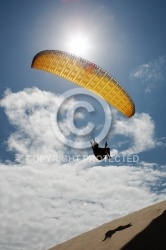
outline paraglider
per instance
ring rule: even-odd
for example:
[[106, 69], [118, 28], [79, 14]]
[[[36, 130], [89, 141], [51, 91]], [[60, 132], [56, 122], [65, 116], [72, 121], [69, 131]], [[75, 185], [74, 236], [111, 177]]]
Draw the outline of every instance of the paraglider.
[[101, 97], [118, 110], [128, 118], [134, 115], [135, 111], [135, 107], [134, 103], [132, 99], [127, 92], [114, 77], [101, 68], [95, 64], [88, 61], [78, 56], [65, 52], [57, 50], [46, 50], [42, 51], [35, 55], [32, 62], [31, 67], [37, 69], [43, 70], [54, 74], [60, 76], [89, 90], [95, 93]]
[[111, 158], [110, 153], [110, 149], [107, 144], [107, 141], [105, 144], [105, 148], [103, 148], [99, 147], [99, 145], [94, 139], [94, 142], [91, 142], [90, 140], [91, 146], [92, 144], [92, 149], [95, 156], [98, 160], [101, 160], [105, 158], [106, 155], [108, 160], [109, 159]]
[[[135, 112], [135, 106], [133, 100], [127, 92], [113, 76], [108, 73], [100, 67], [93, 63], [86, 60], [81, 57], [65, 52], [57, 50], [44, 50], [35, 55], [32, 61], [31, 68], [33, 68], [46, 71], [64, 78], [80, 86], [89, 90], [98, 95], [118, 110], [124, 115], [129, 118], [133, 116]], [[107, 141], [104, 148], [99, 147], [99, 144], [95, 142], [91, 142], [93, 152], [97, 159], [101, 160], [105, 158], [106, 155], [109, 160], [111, 158], [110, 153], [110, 149], [107, 145]]]

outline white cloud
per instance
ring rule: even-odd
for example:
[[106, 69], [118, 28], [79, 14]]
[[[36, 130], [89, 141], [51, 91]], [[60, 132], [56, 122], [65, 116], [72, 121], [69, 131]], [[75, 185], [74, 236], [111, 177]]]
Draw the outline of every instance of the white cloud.
[[156, 59], [148, 63], [140, 65], [132, 74], [132, 76], [139, 79], [146, 85], [146, 89], [145, 92], [151, 92], [152, 88], [154, 87], [154, 83], [157, 82], [158, 82], [164, 79], [164, 75], [166, 62], [166, 58], [165, 56], [161, 56]]
[[119, 167], [113, 166], [106, 168], [99, 166], [87, 169], [82, 168], [81, 160], [79, 163], [50, 167], [48, 163], [45, 168], [40, 167], [36, 168], [24, 165], [20, 167], [14, 165], [9, 167], [1, 165], [1, 174], [0, 178], [1, 188], [1, 204], [0, 208], [1, 222], [1, 233], [0, 240], [2, 249], [14, 249], [14, 245], [19, 249], [45, 249], [68, 239], [74, 236], [104, 223], [158, 201], [164, 200], [166, 195], [164, 191], [159, 195], [152, 189], [160, 186], [158, 180], [163, 181], [165, 175], [164, 168], [158, 167], [157, 171], [154, 165], [140, 165], [139, 168], [123, 166]]
[[55, 153], [54, 149], [56, 146], [56, 151], [58, 154], [58, 147], [60, 151], [63, 146], [55, 136], [54, 132], [51, 126], [51, 116], [55, 116], [59, 101], [61, 100], [61, 97], [56, 96], [52, 93], [41, 91], [36, 88], [31, 89], [26, 89], [17, 93], [11, 93], [8, 90], [5, 97], [1, 102], [1, 106], [5, 108], [5, 111], [8, 117], [10, 122], [16, 129], [15, 133], [11, 134], [8, 141], [8, 145], [9, 149], [14, 150], [17, 154], [17, 160], [20, 161], [29, 153], [35, 154], [42, 154]]
[[158, 141], [155, 137], [155, 124], [149, 114], [145, 113], [138, 114], [136, 113], [133, 117], [127, 120], [123, 118], [116, 119], [115, 121], [113, 134], [116, 135], [122, 135], [130, 138], [132, 144], [131, 147], [122, 152], [124, 154], [128, 154], [139, 153], [148, 150], [157, 146]]
[[[1, 163], [0, 166], [1, 173], [0, 178], [0, 195], [1, 199], [0, 208], [0, 216], [1, 220], [0, 229], [1, 233], [0, 238], [0, 248], [6, 250], [46, 249], [50, 247], [116, 218], [122, 216], [146, 206], [165, 199], [166, 195], [166, 190], [164, 185], [164, 181], [166, 177], [166, 166], [161, 166], [154, 164], [142, 163], [138, 163], [137, 167], [124, 165], [118, 167], [116, 163], [109, 163], [99, 162], [93, 157], [88, 156], [85, 160], [76, 159], [73, 154], [67, 162], [58, 161], [56, 157], [64, 156], [70, 153], [55, 137], [50, 127], [48, 119], [55, 111], [61, 98], [49, 92], [45, 92], [35, 89], [26, 89], [17, 93], [8, 92], [5, 97], [1, 101], [1, 105], [5, 110], [11, 124], [15, 126], [15, 132], [9, 136], [8, 146], [15, 152], [19, 164], [11, 163], [5, 164]], [[114, 133], [126, 134], [125, 136], [133, 139], [133, 146], [127, 150], [133, 152], [141, 152], [147, 149], [155, 146], [154, 130], [155, 128], [154, 122], [148, 114], [137, 114], [129, 120], [117, 120]]]

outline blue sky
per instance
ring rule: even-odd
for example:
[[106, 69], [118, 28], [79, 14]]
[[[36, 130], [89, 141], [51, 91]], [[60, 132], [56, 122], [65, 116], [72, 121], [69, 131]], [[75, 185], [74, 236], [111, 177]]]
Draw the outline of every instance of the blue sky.
[[[107, 1], [91, 0], [80, 0], [21, 1], [17, 0], [13, 1], [6, 0], [1, 2], [0, 14], [1, 40], [0, 109], [1, 122], [0, 127], [0, 165], [1, 201], [0, 210], [1, 224], [0, 249], [45, 249], [64, 241], [104, 223], [166, 198], [165, 179], [165, 167], [166, 131], [165, 127], [166, 87], [165, 81], [166, 73], [166, 31], [165, 27], [166, 19], [165, 14], [166, 4], [164, 0], [142, 0], [138, 1], [126, 0], [111, 0]], [[62, 100], [67, 95], [66, 91], [74, 92], [76, 85], [56, 76], [30, 68], [34, 56], [40, 51], [50, 49], [60, 50], [75, 53], [98, 65], [114, 76], [131, 95], [136, 107], [136, 114], [130, 119], [126, 118], [110, 106], [112, 122], [106, 137], [111, 150], [112, 161], [97, 162], [93, 157], [91, 149], [77, 150], [62, 144], [59, 133], [52, 119], [55, 115]], [[74, 117], [74, 122], [78, 129], [90, 122], [96, 124], [96, 133], [102, 129], [104, 122], [104, 113], [96, 111], [94, 118], [81, 108]], [[63, 106], [63, 117], [67, 112], [67, 107], [74, 109], [80, 101], [87, 101], [91, 99], [91, 105], [97, 105], [95, 100], [80, 90], [81, 96], [70, 100], [68, 104]], [[68, 130], [69, 121], [61, 117], [59, 124], [66, 137], [74, 138]], [[79, 45], [84, 39], [87, 47], [77, 48], [71, 43], [79, 35], [81, 39]], [[86, 159], [80, 159], [82, 155], [86, 155]], [[137, 157], [138, 161], [133, 160], [133, 156]], [[76, 144], [80, 138], [75, 137]], [[104, 145], [105, 139], [100, 143]]]

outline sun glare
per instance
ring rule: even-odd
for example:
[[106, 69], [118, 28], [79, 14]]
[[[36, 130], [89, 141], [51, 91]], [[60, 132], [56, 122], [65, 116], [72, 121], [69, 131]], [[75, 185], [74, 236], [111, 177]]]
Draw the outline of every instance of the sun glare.
[[72, 36], [74, 37], [70, 38], [68, 42], [69, 42], [68, 44], [69, 52], [70, 52], [76, 55], [81, 56], [86, 54], [86, 52], [88, 52], [89, 43], [88, 45], [88, 39], [82, 35], [78, 34], [80, 35]]

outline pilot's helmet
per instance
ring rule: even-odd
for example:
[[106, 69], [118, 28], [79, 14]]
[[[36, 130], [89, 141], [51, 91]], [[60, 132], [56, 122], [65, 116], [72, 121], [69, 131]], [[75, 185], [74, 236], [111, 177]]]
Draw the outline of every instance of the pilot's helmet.
[[96, 142], [94, 142], [93, 145], [94, 148], [96, 148], [100, 145]]

